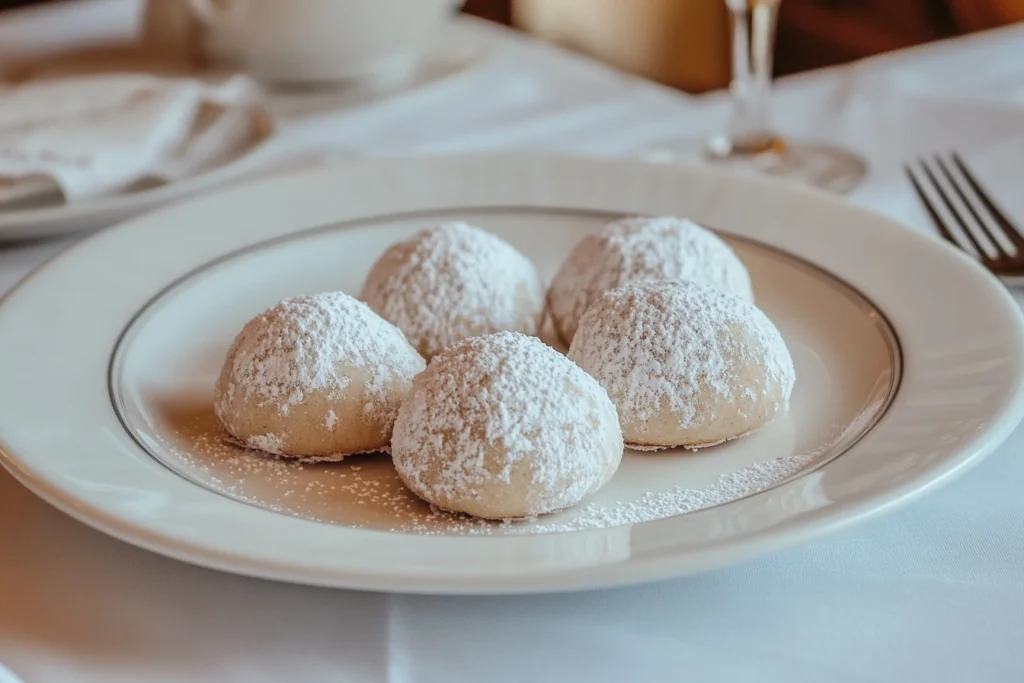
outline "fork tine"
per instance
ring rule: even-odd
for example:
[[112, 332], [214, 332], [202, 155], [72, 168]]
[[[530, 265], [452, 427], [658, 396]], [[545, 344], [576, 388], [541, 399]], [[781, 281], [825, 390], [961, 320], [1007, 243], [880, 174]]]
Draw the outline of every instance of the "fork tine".
[[933, 224], [938, 228], [943, 238], [955, 245], [955, 246], [960, 247], [959, 243], [948, 229], [946, 225], [917, 179], [909, 163], [904, 163], [904, 171], [918, 196], [932, 220]]
[[1024, 240], [1019, 229], [995, 204], [979, 183], [958, 154], [954, 152], [952, 156], [954, 162], [978, 198], [992, 217], [999, 225], [1013, 243], [1019, 247], [1024, 247]]
[[[939, 197], [944, 203], [949, 214], [957, 223], [960, 231], [969, 243], [971, 248], [965, 251], [972, 251], [980, 258], [987, 261], [986, 253], [957, 212], [923, 159], [919, 159], [918, 164]], [[940, 213], [909, 168], [907, 172], [916, 191], [934, 222], [944, 237], [963, 250], [965, 246], [954, 237], [950, 229], [942, 218]]]
[[1000, 237], [1002, 230], [996, 231], [983, 219], [963, 188], [963, 183], [957, 180], [940, 154], [935, 157], [935, 164], [941, 171], [954, 191], [975, 221], [979, 228], [992, 244], [997, 253], [999, 258], [1012, 258], [1014, 254], [1012, 250], [1008, 252], [1001, 242]]

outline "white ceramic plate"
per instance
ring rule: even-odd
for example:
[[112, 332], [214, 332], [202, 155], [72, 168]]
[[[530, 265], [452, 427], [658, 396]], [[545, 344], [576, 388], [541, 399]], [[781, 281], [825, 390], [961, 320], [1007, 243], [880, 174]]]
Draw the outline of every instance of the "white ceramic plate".
[[[975, 263], [941, 243], [831, 197], [766, 180], [728, 176], [708, 169], [658, 166], [627, 161], [513, 156], [365, 162], [253, 183], [158, 211], [87, 239], [31, 276], [0, 306], [0, 434], [5, 464], [19, 480], [60, 509], [118, 538], [185, 561], [244, 574], [315, 584], [399, 591], [462, 593], [533, 592], [617, 585], [707, 569], [819, 538], [905, 503], [976, 463], [1010, 433], [1024, 410], [1024, 327], [1018, 307], [1000, 285]], [[532, 257], [548, 278], [577, 239], [611, 218], [630, 213], [686, 215], [724, 232], [750, 268], [759, 304], [783, 331], [797, 364], [798, 380], [790, 413], [756, 436], [700, 453], [628, 454], [612, 483], [585, 505], [553, 517], [504, 527], [433, 514], [398, 486], [386, 456], [366, 456], [327, 466], [298, 466], [265, 460], [221, 445], [210, 408], [213, 380], [231, 338], [246, 319], [283, 296], [334, 288], [356, 292], [372, 261], [388, 244], [418, 227], [447, 218], [469, 219], [503, 236]]]

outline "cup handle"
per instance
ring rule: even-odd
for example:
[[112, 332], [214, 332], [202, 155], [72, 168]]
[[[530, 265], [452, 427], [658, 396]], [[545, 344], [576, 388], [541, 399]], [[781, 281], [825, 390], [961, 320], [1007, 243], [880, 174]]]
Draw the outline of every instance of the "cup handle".
[[237, 25], [247, 13], [249, 8], [249, 0], [192, 0], [188, 0], [189, 5], [195, 15], [204, 22], [215, 27], [221, 27]]

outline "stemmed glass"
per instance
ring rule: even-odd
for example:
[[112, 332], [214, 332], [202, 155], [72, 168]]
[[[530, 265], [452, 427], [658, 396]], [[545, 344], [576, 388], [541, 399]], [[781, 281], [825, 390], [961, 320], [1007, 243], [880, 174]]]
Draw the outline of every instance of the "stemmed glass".
[[[866, 173], [866, 163], [851, 151], [830, 144], [783, 139], [771, 127], [769, 106], [776, 25], [780, 0], [725, 0], [731, 16], [732, 30], [732, 76], [730, 87], [732, 114], [725, 128], [701, 143], [703, 155], [707, 159], [797, 180], [837, 192], [846, 192], [859, 183]], [[653, 161], [670, 162], [694, 157], [695, 144], [678, 141], [660, 145], [646, 152], [645, 157]]]

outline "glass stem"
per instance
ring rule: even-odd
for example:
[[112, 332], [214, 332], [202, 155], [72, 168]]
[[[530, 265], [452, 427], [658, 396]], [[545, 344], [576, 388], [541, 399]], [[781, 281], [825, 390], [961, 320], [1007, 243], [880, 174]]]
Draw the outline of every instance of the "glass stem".
[[733, 100], [733, 111], [729, 134], [733, 153], [756, 153], [773, 149], [777, 140], [771, 129], [769, 106], [772, 77], [774, 40], [779, 0], [727, 0], [732, 19], [732, 79], [730, 89]]

